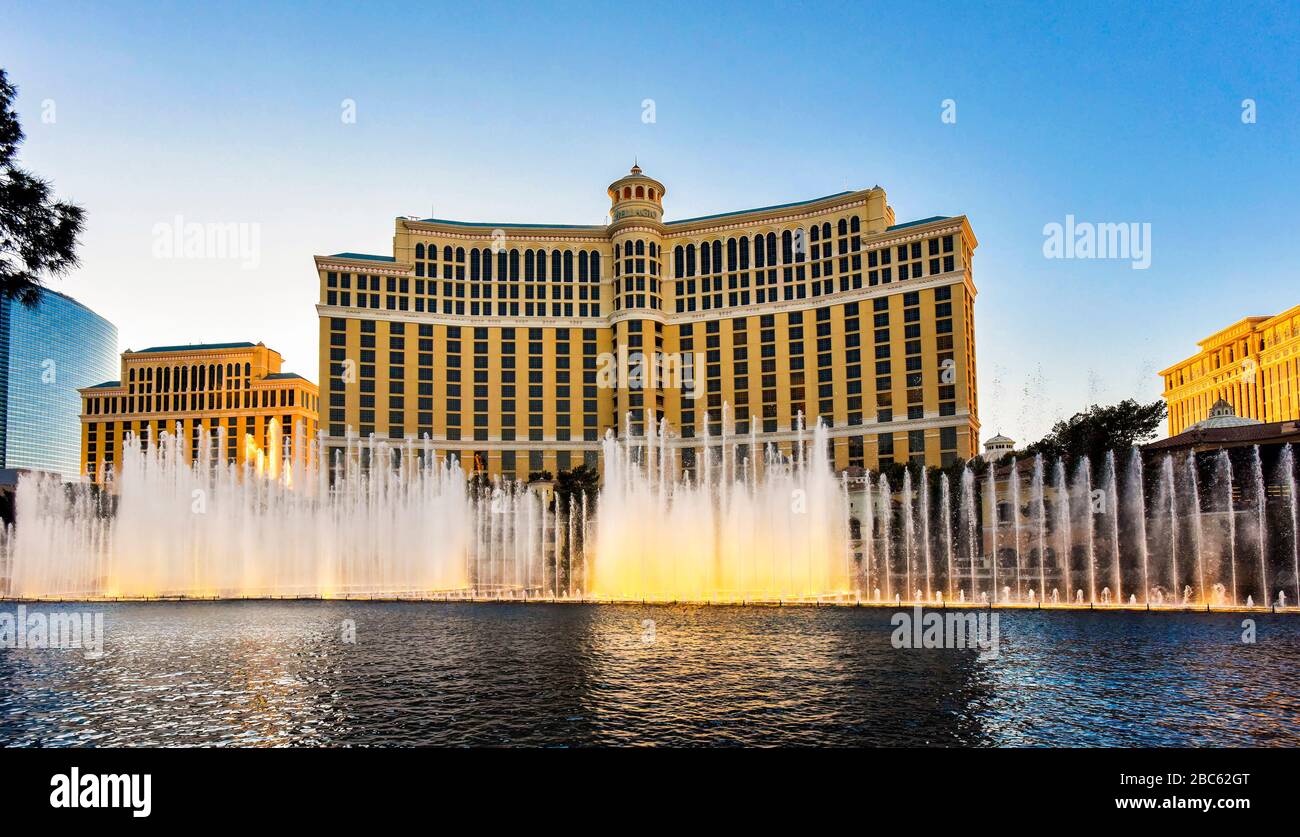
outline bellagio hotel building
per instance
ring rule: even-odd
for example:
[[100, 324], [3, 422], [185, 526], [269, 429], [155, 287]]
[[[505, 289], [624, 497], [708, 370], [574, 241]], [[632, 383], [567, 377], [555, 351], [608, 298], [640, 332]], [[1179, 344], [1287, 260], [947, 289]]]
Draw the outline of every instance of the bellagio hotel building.
[[[151, 347], [121, 354], [121, 378], [78, 390], [82, 399], [81, 434], [81, 473], [97, 483], [119, 468], [128, 435], [144, 446], [161, 438], [161, 433], [183, 434], [182, 452], [192, 460], [199, 458], [201, 440], [207, 435], [210, 461], [243, 465], [256, 458], [294, 456], [295, 432], [302, 430], [297, 440], [316, 436], [319, 406], [317, 386], [296, 373], [283, 371], [281, 354], [261, 343], [236, 342]], [[218, 449], [224, 430], [225, 450]]]
[[1276, 315], [1247, 317], [1227, 326], [1198, 343], [1198, 353], [1162, 371], [1170, 435], [1176, 435], [1208, 417], [1212, 406], [1220, 399], [1228, 401], [1236, 415], [1268, 423], [1300, 420], [1300, 304]]
[[[665, 186], [636, 167], [609, 186], [609, 223], [589, 226], [397, 219], [392, 256], [349, 253], [314, 257], [319, 276], [321, 423], [331, 447], [342, 447], [348, 438], [428, 439], [439, 454], [457, 456], [465, 468], [522, 479], [539, 470], [557, 473], [584, 463], [599, 467], [600, 440], [608, 430], [640, 436], [647, 420], [667, 421], [683, 467], [692, 467], [704, 437], [722, 434], [723, 404], [730, 405], [728, 434], [749, 435], [789, 453], [802, 415], [809, 429], [819, 418], [828, 425], [836, 468], [914, 461], [936, 466], [976, 455], [978, 433], [971, 259], [977, 243], [965, 216], [936, 216], [898, 224], [881, 187], [773, 206], [674, 221], [663, 221]], [[638, 355], [675, 358], [692, 366], [688, 382], [627, 374]]]

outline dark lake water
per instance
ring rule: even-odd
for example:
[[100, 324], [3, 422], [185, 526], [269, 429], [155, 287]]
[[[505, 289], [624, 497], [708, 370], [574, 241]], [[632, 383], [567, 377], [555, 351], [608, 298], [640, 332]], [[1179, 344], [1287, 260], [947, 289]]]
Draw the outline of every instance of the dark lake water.
[[[890, 645], [892, 611], [872, 608], [767, 608], [313, 602], [29, 605], [44, 612], [98, 610], [105, 614], [105, 654], [95, 661], [78, 651], [0, 649], [0, 744], [11, 746], [110, 745], [829, 745], [942, 746], [1299, 745], [1300, 741], [1300, 616], [1255, 614], [1256, 642], [1243, 643], [1243, 615], [1052, 612], [1002, 612], [1000, 656], [981, 660], [975, 650], [899, 650]], [[343, 641], [347, 619], [355, 626], [355, 643]]]

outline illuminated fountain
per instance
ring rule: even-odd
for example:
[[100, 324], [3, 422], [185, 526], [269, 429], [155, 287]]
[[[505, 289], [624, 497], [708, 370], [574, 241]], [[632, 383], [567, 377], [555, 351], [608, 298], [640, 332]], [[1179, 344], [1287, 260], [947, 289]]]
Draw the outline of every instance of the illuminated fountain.
[[721, 435], [686, 439], [651, 424], [646, 435], [604, 439], [604, 486], [593, 496], [563, 496], [545, 485], [466, 478], [458, 462], [436, 456], [432, 441], [353, 439], [324, 457], [322, 443], [272, 426], [267, 454], [250, 446], [247, 465], [235, 466], [210, 453], [227, 451], [224, 429], [198, 438], [199, 458], [191, 465], [184, 436], [129, 441], [110, 490], [65, 485], [46, 477], [23, 477], [17, 496], [17, 524], [0, 537], [0, 595], [25, 598], [300, 597], [625, 601], [895, 603], [922, 602], [955, 606], [1156, 608], [1287, 607], [1300, 603], [1300, 523], [1294, 450], [1247, 449], [1172, 456], [1122, 452], [1072, 462], [1028, 458], [995, 467], [976, 462], [937, 473], [895, 465], [888, 473], [833, 472], [828, 429], [793, 430], [783, 451], [725, 431], [732, 423], [724, 409]]
[[753, 601], [850, 599], [855, 591], [855, 575], [849, 552], [847, 501], [843, 485], [835, 478], [827, 454], [827, 431], [819, 425], [808, 446], [801, 431], [791, 458], [760, 447], [753, 436], [740, 439], [704, 437], [693, 469], [678, 468], [678, 449], [671, 444], [664, 424], [657, 432], [651, 423], [649, 435], [631, 444], [608, 437], [604, 442], [605, 482], [599, 496], [598, 517], [587, 594], [590, 598], [622, 600]]
[[[282, 458], [249, 447], [248, 464], [236, 467], [208, 454], [226, 450], [225, 429], [199, 438], [200, 457], [190, 465], [182, 432], [127, 442], [110, 492], [63, 484], [49, 477], [24, 477], [17, 496], [17, 525], [6, 532], [0, 551], [0, 594], [28, 598], [283, 597], [572, 598], [723, 601], [847, 599], [854, 594], [845, 494], [827, 459], [827, 432], [819, 427], [791, 458], [759, 447], [754, 440], [710, 439], [693, 472], [680, 470], [667, 434], [605, 442], [606, 484], [599, 496], [550, 504], [540, 491], [511, 482], [468, 483], [458, 463], [436, 456], [430, 442], [351, 439], [327, 464], [320, 455], [322, 445], [297, 433], [288, 441], [273, 420], [269, 447], [287, 451]], [[588, 505], [599, 502], [601, 524], [593, 534]]]

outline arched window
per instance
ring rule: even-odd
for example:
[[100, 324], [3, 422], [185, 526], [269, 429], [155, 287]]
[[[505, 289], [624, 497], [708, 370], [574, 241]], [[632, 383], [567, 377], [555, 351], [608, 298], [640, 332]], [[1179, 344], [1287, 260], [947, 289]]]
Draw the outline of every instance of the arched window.
[[792, 263], [794, 258], [793, 251], [793, 237], [790, 230], [784, 230], [781, 238], [782, 248], [782, 257], [783, 263], [788, 264]]
[[587, 251], [579, 251], [577, 260], [578, 266], [578, 282], [583, 283], [588, 282], [588, 256]]
[[625, 187], [623, 191], [623, 198], [626, 200], [632, 198], [632, 192], [631, 187]]
[[547, 257], [545, 249], [537, 251], [537, 279], [540, 281], [545, 281], [547, 277]]
[[563, 255], [563, 277], [565, 282], [572, 282], [574, 279], [574, 261], [572, 251], [566, 250]]
[[656, 200], [656, 191], [653, 187], [648, 190], [648, 195], [649, 199], [653, 201]]
[[596, 251], [592, 251], [590, 255], [590, 274], [592, 283], [598, 283], [601, 277], [600, 272], [600, 254]]
[[696, 267], [696, 257], [694, 244], [688, 244], [686, 247], [686, 274], [689, 278], [695, 275]]
[[837, 230], [839, 235], [843, 236], [847, 234], [847, 221], [842, 218], [838, 221]]
[[552, 251], [551, 270], [552, 281], [559, 281], [562, 276], [562, 256], [559, 250]]
[[777, 238], [774, 232], [770, 232], [767, 236], [767, 257], [768, 265], [773, 267], [777, 262]]
[[415, 258], [420, 259], [425, 259], [425, 248], [423, 243], [417, 243], [415, 250]]
[[520, 277], [520, 272], [519, 253], [517, 249], [511, 249], [509, 256], [509, 277], [511, 281], [518, 281]]
[[762, 234], [756, 234], [753, 240], [755, 265], [756, 269], [765, 267], [765, 246]]
[[851, 218], [850, 223], [850, 228], [851, 232], [856, 233], [860, 232], [860, 221], [859, 217], [855, 215]]
[[640, 186], [636, 186], [635, 193], [637, 198], [644, 198], [645, 194], [644, 187]]
[[712, 245], [713, 255], [714, 272], [722, 272], [721, 240], [715, 240]]
[[469, 269], [470, 277], [471, 281], [478, 281], [480, 278], [480, 269], [479, 250], [476, 248], [470, 250]]
[[535, 277], [535, 270], [534, 251], [530, 249], [524, 253], [524, 277], [525, 281], [532, 281]]
[[819, 241], [820, 235], [820, 227], [815, 224], [811, 227], [810, 234], [810, 239], [813, 243]]
[[443, 255], [444, 261], [451, 261], [453, 257], [452, 247], [448, 246], [444, 247]]
[[685, 274], [684, 261], [684, 251], [683, 246], [679, 245], [674, 248], [674, 274], [675, 278], [683, 278]]
[[455, 261], [464, 263], [465, 259], [465, 252], [464, 248], [457, 248], [455, 255]]
[[701, 274], [706, 275], [712, 273], [711, 266], [711, 249], [706, 241], [702, 244], [700, 253], [701, 265]]
[[737, 240], [733, 237], [728, 240], [727, 247], [727, 270], [732, 271], [737, 270], [738, 258]]
[[830, 240], [832, 236], [831, 235], [831, 227], [828, 221], [822, 224], [822, 238], [825, 240]]
[[642, 240], [637, 240], [635, 243], [635, 256], [645, 256], [645, 242]]

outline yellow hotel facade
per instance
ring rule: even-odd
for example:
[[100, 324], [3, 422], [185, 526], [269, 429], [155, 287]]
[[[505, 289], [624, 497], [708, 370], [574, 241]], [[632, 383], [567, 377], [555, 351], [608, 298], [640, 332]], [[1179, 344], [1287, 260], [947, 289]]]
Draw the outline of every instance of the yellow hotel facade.
[[1274, 316], [1244, 318], [1199, 342], [1200, 352], [1160, 372], [1168, 408], [1169, 434], [1174, 436], [1207, 417], [1216, 400], [1223, 399], [1234, 407], [1236, 415], [1268, 423], [1300, 419], [1300, 309], [1299, 305]]
[[[211, 461], [242, 465], [261, 454], [267, 457], [275, 447], [274, 418], [283, 444], [292, 455], [293, 429], [300, 427], [308, 440], [318, 431], [318, 391], [316, 385], [295, 373], [282, 371], [282, 355], [260, 343], [238, 342], [155, 347], [122, 353], [121, 379], [81, 389], [81, 473], [96, 482], [104, 480], [107, 471], [119, 469], [126, 433], [146, 442], [164, 432], [175, 434], [178, 424], [190, 440], [186, 448], [191, 462], [199, 457], [200, 431], [206, 430], [213, 446]], [[216, 450], [220, 429], [225, 431], [225, 451]]]
[[[665, 186], [636, 168], [607, 187], [611, 215], [605, 225], [503, 224], [397, 218], [392, 256], [346, 253], [314, 257], [319, 277], [321, 424], [330, 448], [342, 447], [348, 438], [429, 439], [439, 454], [457, 456], [465, 468], [526, 480], [530, 473], [598, 464], [604, 433], [644, 435], [646, 419], [667, 424], [682, 466], [690, 469], [706, 434], [717, 441], [728, 405], [727, 432], [773, 444], [788, 453], [798, 437], [798, 416], [811, 428], [819, 417], [828, 425], [836, 468], [916, 461], [935, 466], [976, 455], [978, 436], [971, 258], [977, 242], [965, 216], [937, 216], [898, 225], [881, 187], [770, 207], [664, 222]], [[638, 358], [650, 355], [665, 368], [658, 374], [642, 373]]]

